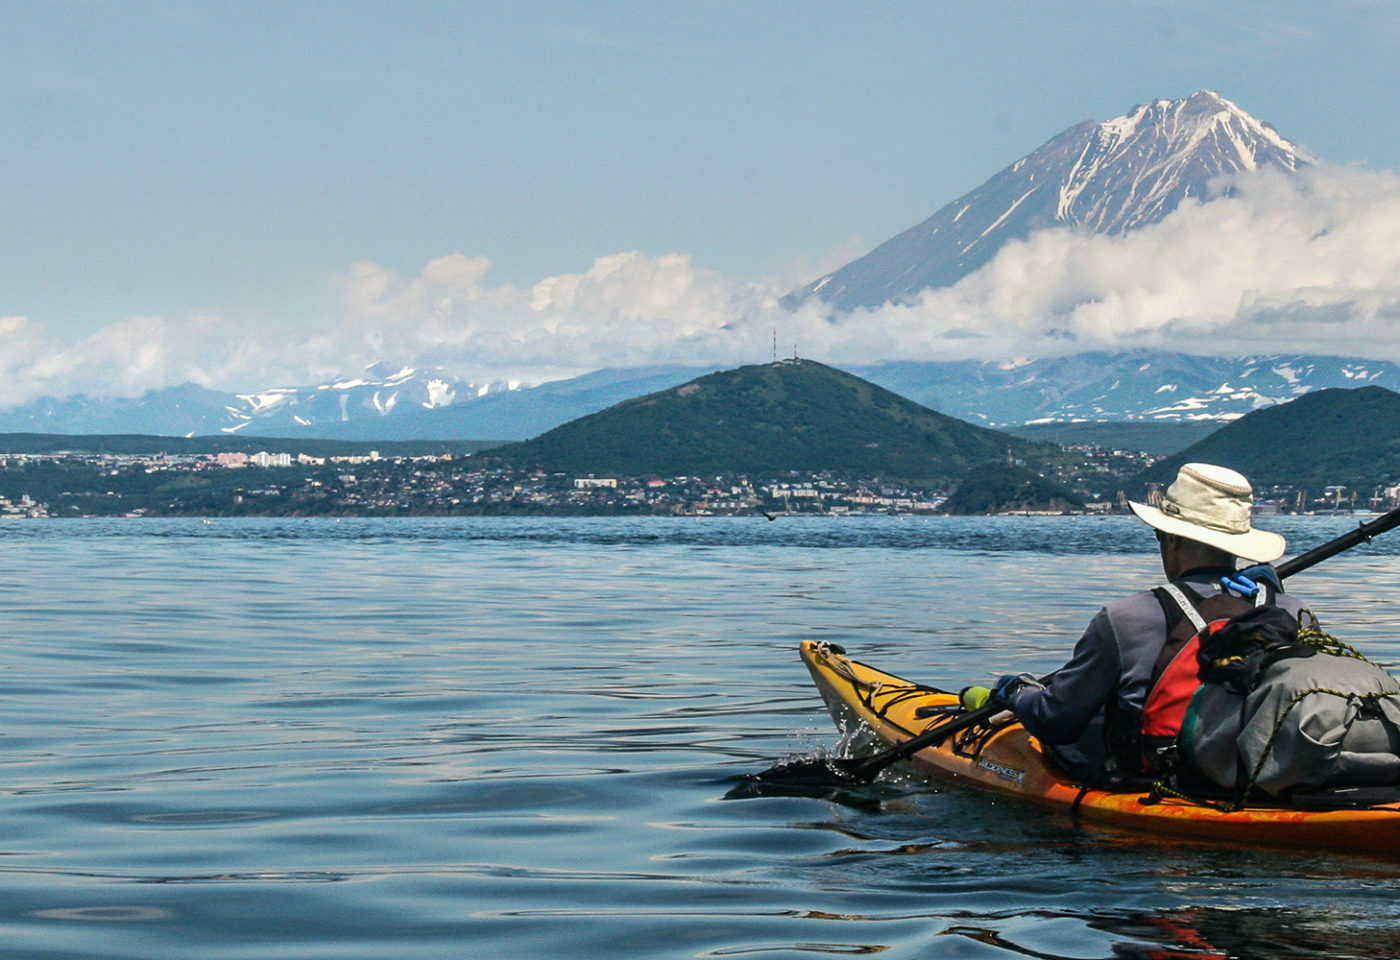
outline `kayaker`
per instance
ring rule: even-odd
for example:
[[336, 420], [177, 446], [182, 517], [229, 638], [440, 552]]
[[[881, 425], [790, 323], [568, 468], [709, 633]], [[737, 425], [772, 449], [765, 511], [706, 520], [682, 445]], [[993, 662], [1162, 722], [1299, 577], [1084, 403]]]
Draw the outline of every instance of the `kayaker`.
[[[1181, 606], [1222, 605], [1214, 596], [1251, 597], [1255, 604], [1273, 603], [1297, 617], [1301, 604], [1283, 592], [1270, 563], [1283, 555], [1287, 543], [1281, 535], [1252, 527], [1253, 490], [1246, 478], [1230, 468], [1193, 462], [1182, 467], [1159, 507], [1131, 502], [1132, 511], [1156, 531], [1162, 565], [1173, 594], [1149, 589], [1111, 602], [1092, 619], [1067, 662], [1044, 685], [1026, 674], [1003, 676], [990, 691], [990, 698], [1007, 706], [1063, 767], [1087, 783], [1102, 783], [1152, 773], [1150, 759], [1144, 759], [1144, 713], [1151, 689], [1164, 671], [1169, 635], [1195, 632], [1178, 626], [1185, 615]], [[963, 703], [971, 708], [987, 696], [986, 688], [966, 688]]]

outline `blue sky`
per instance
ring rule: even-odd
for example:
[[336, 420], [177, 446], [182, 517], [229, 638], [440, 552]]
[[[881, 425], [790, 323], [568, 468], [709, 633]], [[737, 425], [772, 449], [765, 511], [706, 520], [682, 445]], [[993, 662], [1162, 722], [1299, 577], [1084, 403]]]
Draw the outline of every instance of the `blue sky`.
[[[599, 259], [637, 252], [650, 273], [673, 276], [677, 254], [707, 282], [796, 286], [907, 228], [1078, 120], [1117, 117], [1139, 102], [1213, 88], [1326, 161], [1374, 172], [1400, 167], [1400, 5], [1384, 2], [939, 2], [318, 2], [131, 2], [0, 2], [0, 176], [0, 316], [31, 366], [43, 351], [68, 351], [106, 330], [135, 352], [142, 330], [159, 340], [215, 329], [230, 350], [237, 335], [300, 337], [297, 350], [349, 323], [371, 347], [376, 338], [363, 284], [411, 286], [444, 257], [484, 308], [512, 291], [590, 274]], [[176, 362], [151, 376], [218, 380], [209, 364], [181, 373]], [[272, 368], [281, 376], [316, 375], [289, 362]]]

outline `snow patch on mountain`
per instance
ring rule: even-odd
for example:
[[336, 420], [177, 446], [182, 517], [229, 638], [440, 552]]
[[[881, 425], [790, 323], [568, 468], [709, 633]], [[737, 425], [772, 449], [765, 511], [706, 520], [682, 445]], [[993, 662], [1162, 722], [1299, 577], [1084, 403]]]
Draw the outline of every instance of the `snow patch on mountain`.
[[427, 381], [425, 385], [427, 390], [428, 396], [426, 400], [422, 401], [424, 408], [435, 409], [450, 405], [456, 398], [456, 392], [446, 380], [439, 378], [434, 378]]
[[238, 399], [245, 402], [253, 414], [263, 414], [276, 409], [293, 397], [296, 391], [291, 389], [282, 388], [273, 389], [254, 394], [239, 395]]

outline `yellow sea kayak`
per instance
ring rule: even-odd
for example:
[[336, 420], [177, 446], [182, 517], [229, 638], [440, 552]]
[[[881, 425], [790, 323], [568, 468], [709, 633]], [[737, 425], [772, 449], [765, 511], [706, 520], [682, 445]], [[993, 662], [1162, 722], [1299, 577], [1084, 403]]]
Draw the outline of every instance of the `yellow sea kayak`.
[[[1249, 806], [1240, 810], [1226, 810], [1186, 799], [1088, 789], [1053, 767], [1040, 744], [1008, 712], [984, 725], [973, 727], [909, 758], [905, 765], [930, 776], [952, 778], [979, 787], [1061, 809], [1079, 820], [1132, 830], [1213, 840], [1400, 855], [1400, 802], [1356, 809], [1304, 810], [1286, 806]], [[851, 659], [825, 644], [805, 641], [800, 653], [834, 719], [842, 730], [859, 730], [876, 738], [880, 749], [903, 742], [946, 720], [957, 707], [957, 696], [934, 690]]]

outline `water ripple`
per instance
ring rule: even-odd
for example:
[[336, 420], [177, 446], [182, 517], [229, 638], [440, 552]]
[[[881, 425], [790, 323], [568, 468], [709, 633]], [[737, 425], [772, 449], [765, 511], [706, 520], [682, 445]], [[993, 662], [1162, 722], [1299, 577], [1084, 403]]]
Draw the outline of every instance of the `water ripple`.
[[[7, 632], [0, 651], [0, 922], [8, 955], [77, 958], [554, 956], [563, 944], [574, 957], [808, 956], [875, 952], [894, 957], [1368, 957], [1400, 955], [1400, 863], [1168, 842], [1078, 827], [1053, 813], [895, 774], [863, 787], [794, 796], [733, 793], [739, 775], [842, 746], [794, 651], [801, 638], [827, 639], [946, 688], [1002, 672], [1053, 668], [1102, 600], [1157, 576], [1139, 523], [1089, 518], [930, 519], [872, 517], [753, 523], [738, 519], [383, 521], [95, 521], [4, 524], [0, 588]], [[1387, 662], [1400, 661], [1400, 534], [1319, 566], [1296, 584], [1333, 632]], [[1281, 518], [1276, 526], [1304, 548], [1348, 527], [1344, 518]]]

